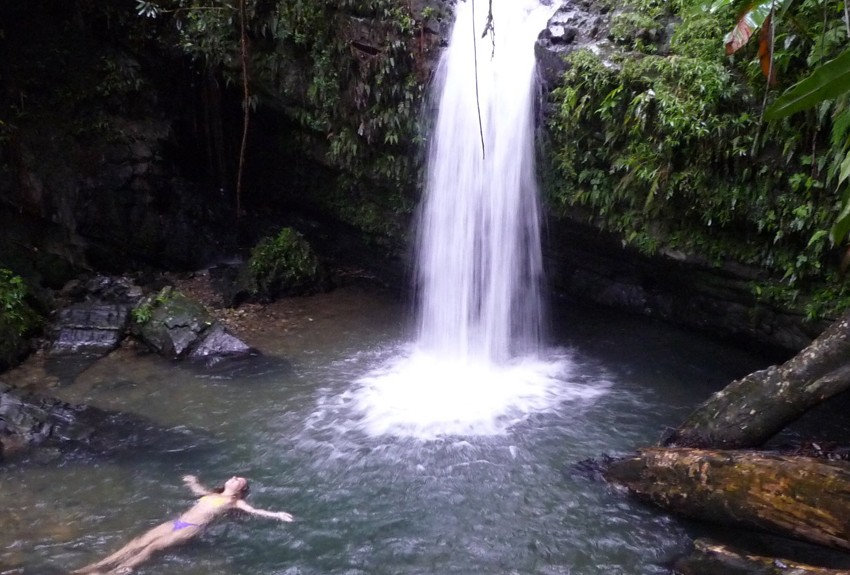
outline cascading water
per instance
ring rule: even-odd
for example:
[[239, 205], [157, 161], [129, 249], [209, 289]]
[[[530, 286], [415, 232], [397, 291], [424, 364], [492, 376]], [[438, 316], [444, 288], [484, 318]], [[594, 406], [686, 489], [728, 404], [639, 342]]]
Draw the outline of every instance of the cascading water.
[[539, 289], [542, 274], [534, 150], [533, 98], [535, 91], [534, 41], [553, 11], [535, 1], [507, 0], [493, 2], [493, 13], [499, 34], [481, 39], [487, 13], [476, 14], [473, 0], [459, 3], [450, 45], [442, 57], [436, 84], [439, 109], [429, 156], [427, 186], [418, 235], [419, 345], [435, 354], [504, 363], [515, 352], [536, 353], [540, 335], [541, 309]]
[[353, 399], [363, 413], [364, 428], [371, 434], [409, 435], [424, 438], [452, 435], [500, 434], [532, 412], [551, 408], [567, 400], [598, 395], [603, 387], [588, 388], [568, 381], [570, 363], [563, 352], [541, 350], [541, 306], [540, 287], [542, 272], [534, 150], [535, 39], [555, 9], [535, 0], [493, 0], [492, 5], [496, 34], [483, 38], [490, 4], [467, 0], [456, 5], [456, 18], [449, 46], [441, 59], [434, 91], [438, 112], [429, 152], [426, 193], [420, 214], [417, 261], [418, 341], [377, 370], [362, 378]]

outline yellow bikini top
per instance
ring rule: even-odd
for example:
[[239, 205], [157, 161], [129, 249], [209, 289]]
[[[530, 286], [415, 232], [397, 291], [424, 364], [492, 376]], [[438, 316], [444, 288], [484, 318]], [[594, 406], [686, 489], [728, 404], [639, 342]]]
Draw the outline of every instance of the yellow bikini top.
[[231, 497], [219, 494], [209, 494], [201, 497], [199, 501], [207, 504], [215, 508], [224, 506], [232, 502], [232, 498]]

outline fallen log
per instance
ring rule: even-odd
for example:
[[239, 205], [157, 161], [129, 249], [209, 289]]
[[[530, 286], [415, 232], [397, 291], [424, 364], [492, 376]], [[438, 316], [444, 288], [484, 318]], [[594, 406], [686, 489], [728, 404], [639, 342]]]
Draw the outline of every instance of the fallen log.
[[650, 448], [641, 451], [635, 456], [619, 460], [611, 464], [605, 472], [605, 478], [628, 489], [634, 495], [674, 513], [711, 522], [761, 530], [843, 550], [850, 550], [850, 463], [749, 451], [724, 451], [683, 448]]
[[736, 449], [760, 446], [807, 411], [825, 400], [850, 388], [850, 314], [846, 314], [800, 353], [780, 366], [772, 366], [733, 382], [700, 405], [680, 426], [661, 442], [666, 446]]
[[737, 550], [723, 544], [706, 539], [696, 539], [694, 543], [694, 549], [691, 554], [675, 562], [674, 567], [675, 572], [684, 575], [850, 575], [850, 570], [834, 569], [809, 565], [781, 558], [768, 557]]

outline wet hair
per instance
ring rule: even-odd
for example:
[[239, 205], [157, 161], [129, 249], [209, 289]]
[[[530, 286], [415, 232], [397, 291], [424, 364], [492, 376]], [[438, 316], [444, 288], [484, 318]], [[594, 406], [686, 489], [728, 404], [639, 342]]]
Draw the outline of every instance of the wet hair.
[[[238, 492], [236, 494], [237, 497], [241, 499], [246, 497], [249, 494], [250, 488], [249, 482], [245, 478], [245, 483], [243, 488]], [[211, 490], [217, 493], [223, 493], [225, 488], [224, 485], [220, 486]]]

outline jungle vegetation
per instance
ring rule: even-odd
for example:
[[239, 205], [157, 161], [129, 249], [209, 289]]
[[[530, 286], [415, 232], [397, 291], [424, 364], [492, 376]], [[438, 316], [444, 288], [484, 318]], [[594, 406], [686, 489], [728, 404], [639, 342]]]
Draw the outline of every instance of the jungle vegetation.
[[41, 318], [33, 308], [29, 299], [28, 290], [22, 278], [8, 269], [0, 267], [0, 369], [12, 364], [26, 351], [26, 337], [37, 331], [41, 326]]
[[[10, 23], [27, 11], [40, 11], [35, 17], [60, 22], [58, 34], [75, 29], [105, 42], [110, 48], [92, 56], [97, 70], [88, 75], [78, 74], [78, 84], [53, 90], [53, 109], [76, 110], [98, 98], [101, 110], [135, 110], [134, 104], [165, 88], [181, 93], [198, 111], [186, 123], [203, 134], [204, 141], [192, 142], [209, 157], [209, 170], [218, 180], [212, 184], [225, 190], [238, 219], [252, 190], [245, 189], [256, 181], [257, 148], [269, 149], [270, 158], [297, 152], [328, 168], [336, 180], [316, 187], [316, 200], [345, 222], [374, 233], [397, 232], [379, 212], [383, 209], [404, 213], [412, 211], [411, 189], [418, 178], [421, 110], [433, 52], [438, 48], [433, 31], [447, 14], [438, 9], [396, 0], [139, 0], [126, 3], [74, 0], [59, 10], [49, 2], [1, 9]], [[33, 113], [34, 105], [21, 97], [0, 114], [0, 141], [12, 139], [20, 117]], [[96, 137], [111, 131], [107, 114], [79, 117], [79, 137]], [[251, 142], [268, 118], [285, 118], [278, 141]], [[67, 59], [68, 48], [57, 42], [50, 54], [34, 55], [34, 70], [50, 67], [38, 58]]]
[[[684, 0], [630, 0], [624, 5], [611, 2], [610, 39], [618, 48], [607, 56], [583, 50], [572, 53], [563, 85], [552, 96], [558, 110], [551, 120], [554, 172], [548, 184], [550, 207], [562, 214], [582, 212], [592, 223], [621, 235], [627, 243], [647, 253], [684, 251], [719, 266], [730, 260], [765, 270], [764, 281], [753, 282], [753, 291], [761, 300], [801, 309], [810, 317], [830, 316], [847, 307], [850, 295], [843, 277], [846, 264], [846, 200], [850, 122], [846, 76], [840, 77], [844, 87], [825, 81], [820, 69], [847, 50], [850, 25], [845, 4], [834, 0], [778, 0], [763, 2]], [[789, 109], [781, 100], [772, 106], [790, 88], [813, 74], [821, 78], [797, 88], [798, 109]]]
[[338, 216], [361, 227], [377, 229], [386, 224], [367, 207], [368, 200], [359, 196], [366, 189], [377, 186], [391, 198], [390, 203], [400, 210], [412, 209], [405, 193], [416, 178], [417, 157], [414, 152], [424, 83], [424, 32], [430, 21], [440, 15], [428, 8], [414, 14], [409, 3], [390, 0], [188, 0], [137, 0], [136, 16], [150, 20], [151, 37], [164, 44], [177, 47], [199, 64], [239, 90], [243, 114], [239, 165], [235, 187], [238, 216], [248, 133], [252, 112], [262, 105], [281, 108], [300, 128], [295, 142], [306, 150], [320, 146], [322, 160], [345, 175], [335, 185], [317, 192], [325, 195], [325, 205], [337, 211]]

